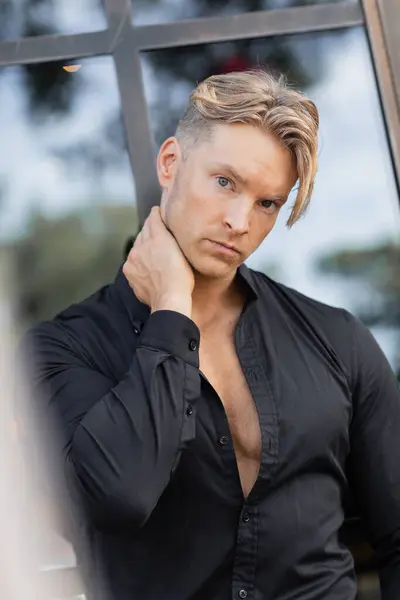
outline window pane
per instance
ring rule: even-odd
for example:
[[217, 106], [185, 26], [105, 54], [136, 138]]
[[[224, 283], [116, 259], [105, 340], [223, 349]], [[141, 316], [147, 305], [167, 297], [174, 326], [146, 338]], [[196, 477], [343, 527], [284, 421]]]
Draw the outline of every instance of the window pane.
[[[133, 17], [135, 24], [152, 24], [175, 21], [200, 17], [223, 16], [232, 15], [247, 12], [302, 6], [312, 4], [322, 4], [330, 2], [340, 2], [344, 0], [185, 0], [184, 2], [181, 0], [132, 0]], [[356, 2], [359, 0], [351, 0]]]
[[107, 25], [103, 7], [103, 0], [23, 0], [19, 1], [11, 0], [0, 0], [0, 40], [9, 40], [24, 37], [31, 37], [50, 34], [67, 34], [88, 32], [105, 29]]
[[72, 302], [82, 298], [113, 278], [122, 260], [124, 244], [128, 236], [135, 233], [136, 225], [135, 195], [132, 174], [126, 148], [120, 112], [120, 102], [113, 62], [110, 56], [83, 60], [76, 71], [65, 71], [61, 63], [48, 63], [24, 67], [7, 67], [0, 70], [0, 128], [3, 142], [0, 148], [0, 248], [15, 260], [19, 284], [20, 306], [24, 320], [28, 323], [50, 317]]
[[361, 316], [369, 324], [391, 361], [395, 365], [400, 326], [400, 271], [400, 218], [399, 203], [366, 36], [362, 27], [340, 32], [317, 33], [235, 43], [225, 43], [181, 49], [150, 52], [142, 55], [146, 89], [156, 143], [173, 133], [178, 119], [183, 113], [188, 95], [198, 81], [209, 75], [247, 66], [266, 65], [287, 74], [290, 81], [307, 92], [319, 107], [321, 119], [320, 165], [315, 192], [308, 215], [289, 231], [285, 225], [289, 212], [289, 205], [281, 214], [275, 229], [248, 261], [250, 265], [315, 298], [328, 303], [345, 307]]

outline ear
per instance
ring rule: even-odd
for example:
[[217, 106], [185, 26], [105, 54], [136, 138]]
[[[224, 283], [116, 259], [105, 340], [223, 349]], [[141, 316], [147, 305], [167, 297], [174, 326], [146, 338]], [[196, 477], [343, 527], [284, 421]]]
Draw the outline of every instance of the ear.
[[171, 137], [164, 141], [160, 148], [157, 159], [157, 173], [160, 186], [165, 190], [170, 189], [175, 179], [181, 157], [181, 149], [178, 141], [175, 137]]

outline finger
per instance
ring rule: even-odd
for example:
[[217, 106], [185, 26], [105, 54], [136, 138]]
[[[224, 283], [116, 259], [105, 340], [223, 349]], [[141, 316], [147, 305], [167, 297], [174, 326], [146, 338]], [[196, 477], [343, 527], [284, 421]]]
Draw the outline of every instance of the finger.
[[152, 208], [148, 218], [146, 222], [147, 225], [148, 223], [148, 227], [150, 235], [154, 235], [158, 232], [160, 231], [160, 227], [163, 226], [163, 225], [160, 214], [160, 208], [157, 206]]
[[136, 249], [142, 245], [143, 231], [143, 227], [136, 237], [132, 250]]
[[153, 207], [145, 221], [144, 225], [141, 231], [142, 231], [143, 237], [144, 240], [148, 240], [154, 233], [154, 227], [153, 223], [154, 215]]
[[141, 231], [142, 238], [142, 242], [144, 242], [148, 241], [151, 236], [150, 225], [149, 220], [147, 219]]
[[129, 255], [128, 257], [124, 264], [123, 263], [122, 271], [126, 278], [128, 279], [130, 271]]
[[150, 214], [150, 220], [154, 222], [160, 222], [161, 220], [160, 207], [158, 206], [156, 206], [152, 208]]
[[152, 222], [153, 222], [155, 227], [156, 227], [160, 230], [161, 228], [164, 232], [165, 230], [169, 231], [166, 222], [163, 217], [160, 206], [159, 208], [158, 206], [157, 209], [154, 213], [152, 217]]

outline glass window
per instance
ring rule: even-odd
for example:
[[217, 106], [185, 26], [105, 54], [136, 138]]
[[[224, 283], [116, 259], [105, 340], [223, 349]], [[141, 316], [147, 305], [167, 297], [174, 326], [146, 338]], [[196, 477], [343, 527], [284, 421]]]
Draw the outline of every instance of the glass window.
[[136, 206], [132, 173], [126, 147], [120, 111], [120, 101], [112, 57], [98, 57], [82, 60], [72, 71], [63, 69], [66, 65], [55, 62], [22, 67], [5, 67], [0, 72], [0, 127], [3, 141], [0, 148], [0, 250], [8, 255], [16, 266], [20, 311], [25, 322], [29, 323], [51, 317], [59, 310], [91, 293], [114, 277], [121, 262], [126, 239], [136, 231]]
[[44, 0], [0, 0], [0, 40], [10, 40], [25, 37], [33, 37], [51, 34], [71, 34], [88, 32], [105, 29], [107, 25], [102, 0]]
[[[301, 6], [312, 4], [322, 4], [330, 2], [339, 2], [344, 0], [185, 0], [183, 3], [182, 0], [132, 0], [133, 17], [135, 24], [152, 24], [190, 19], [200, 17], [223, 16], [238, 14], [240, 13]], [[352, 0], [350, 1], [356, 2], [359, 0]]]
[[286, 73], [290, 82], [307, 92], [319, 107], [321, 119], [320, 150], [320, 164], [314, 196], [308, 214], [289, 231], [285, 225], [289, 212], [289, 205], [281, 214], [275, 229], [248, 261], [249, 265], [268, 274], [310, 296], [330, 304], [344, 307], [361, 316], [371, 327], [395, 368], [399, 349], [400, 315], [399, 265], [400, 261], [400, 217], [399, 202], [366, 35], [362, 27], [350, 30], [277, 37], [272, 39], [215, 44], [182, 49], [155, 51], [142, 54], [144, 77], [154, 135], [157, 142], [172, 134], [186, 104], [188, 95], [197, 82], [212, 74], [247, 67], [263, 65]]

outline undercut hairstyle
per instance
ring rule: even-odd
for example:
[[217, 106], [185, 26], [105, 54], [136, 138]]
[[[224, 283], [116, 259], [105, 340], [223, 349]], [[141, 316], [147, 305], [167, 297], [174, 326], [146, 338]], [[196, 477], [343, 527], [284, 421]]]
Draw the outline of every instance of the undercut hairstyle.
[[295, 162], [298, 178], [297, 194], [287, 224], [289, 228], [303, 216], [310, 202], [313, 190], [317, 170], [319, 114], [315, 104], [301, 92], [291, 88], [283, 76], [276, 77], [261, 69], [257, 69], [212, 76], [201, 82], [191, 94], [187, 108], [177, 127], [176, 136], [181, 143], [184, 157], [188, 149], [200, 141], [211, 138], [213, 125], [239, 123], [252, 125], [272, 134], [289, 150]]

